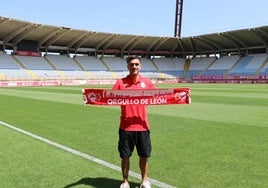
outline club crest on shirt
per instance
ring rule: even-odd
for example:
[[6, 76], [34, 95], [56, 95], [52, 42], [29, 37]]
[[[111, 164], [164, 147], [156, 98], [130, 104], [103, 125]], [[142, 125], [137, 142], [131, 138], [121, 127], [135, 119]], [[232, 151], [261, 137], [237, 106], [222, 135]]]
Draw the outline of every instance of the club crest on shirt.
[[144, 82], [141, 82], [140, 86], [143, 88], [147, 87], [146, 86]]

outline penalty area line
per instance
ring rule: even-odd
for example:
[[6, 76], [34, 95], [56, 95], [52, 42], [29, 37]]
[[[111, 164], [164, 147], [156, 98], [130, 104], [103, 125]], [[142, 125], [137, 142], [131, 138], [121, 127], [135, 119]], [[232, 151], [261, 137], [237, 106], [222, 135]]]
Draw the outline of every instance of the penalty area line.
[[[54, 142], [50, 140], [34, 134], [30, 132], [26, 131], [15, 126], [9, 124], [2, 121], [0, 121], [0, 124], [19, 132], [36, 139], [48, 144], [56, 147], [60, 149], [68, 152], [73, 154], [77, 156], [79, 156], [94, 162], [101, 165], [117, 171], [121, 172], [121, 167], [115, 165], [100, 159], [96, 158], [92, 156], [73, 149], [58, 143]], [[147, 179], [154, 185], [164, 188], [177, 188], [154, 179], [150, 178]], [[137, 179], [141, 179], [141, 175], [132, 171], [129, 171], [129, 175]]]

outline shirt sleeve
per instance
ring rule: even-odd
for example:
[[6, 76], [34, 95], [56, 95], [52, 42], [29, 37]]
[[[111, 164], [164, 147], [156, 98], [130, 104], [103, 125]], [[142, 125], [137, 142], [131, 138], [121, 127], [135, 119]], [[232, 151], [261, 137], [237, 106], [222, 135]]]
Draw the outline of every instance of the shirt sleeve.
[[121, 80], [117, 80], [115, 84], [113, 85], [112, 90], [117, 90], [121, 88], [120, 86], [121, 84]]
[[147, 80], [149, 80], [148, 83], [150, 83], [148, 90], [149, 89], [156, 89], [155, 85], [154, 85], [150, 79]]

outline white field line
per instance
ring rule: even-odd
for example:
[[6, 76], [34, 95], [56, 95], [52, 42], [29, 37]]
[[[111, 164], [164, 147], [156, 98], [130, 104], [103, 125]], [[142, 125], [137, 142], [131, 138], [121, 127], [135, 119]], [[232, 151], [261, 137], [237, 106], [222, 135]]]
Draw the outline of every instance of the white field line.
[[[68, 147], [52, 141], [34, 134], [9, 124], [2, 121], [0, 121], [0, 124], [24, 134], [41, 141], [56, 147], [69, 152], [76, 155], [84, 158], [99, 164], [106, 167], [113, 169], [113, 170], [121, 172], [121, 167], [117, 166], [102, 160], [89, 155], [78, 151]], [[151, 178], [148, 178], [150, 182], [154, 185], [164, 188], [177, 188], [159, 181]], [[137, 173], [130, 171], [129, 174], [131, 176], [138, 179], [141, 179], [141, 175]]]

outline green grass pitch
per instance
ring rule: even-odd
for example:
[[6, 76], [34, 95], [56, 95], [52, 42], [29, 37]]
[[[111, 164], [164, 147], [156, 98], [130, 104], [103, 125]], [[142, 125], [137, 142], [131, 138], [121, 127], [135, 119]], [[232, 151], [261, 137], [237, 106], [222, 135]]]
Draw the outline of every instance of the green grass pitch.
[[[268, 186], [268, 86], [264, 84], [172, 84], [156, 86], [169, 88], [180, 87], [190, 87], [192, 92], [192, 105], [176, 105], [148, 106], [149, 120], [151, 127], [151, 134], [153, 149], [149, 165], [149, 177], [164, 183], [180, 188], [224, 188], [228, 187], [243, 188], [264, 188]], [[100, 159], [120, 167], [120, 160], [117, 149], [119, 115], [120, 111], [119, 107], [97, 106], [83, 106], [81, 88], [107, 88], [112, 87], [107, 85], [92, 86], [24, 87], [0, 88], [0, 121], [7, 123], [45, 138]], [[22, 188], [37, 187], [89, 187], [108, 188], [119, 187], [121, 180], [121, 173], [91, 161], [67, 152], [6, 127], [0, 124], [0, 187], [18, 187]], [[131, 170], [139, 174], [137, 155], [135, 151], [131, 159]], [[132, 187], [138, 186], [141, 180], [130, 177]]]

